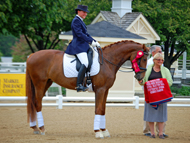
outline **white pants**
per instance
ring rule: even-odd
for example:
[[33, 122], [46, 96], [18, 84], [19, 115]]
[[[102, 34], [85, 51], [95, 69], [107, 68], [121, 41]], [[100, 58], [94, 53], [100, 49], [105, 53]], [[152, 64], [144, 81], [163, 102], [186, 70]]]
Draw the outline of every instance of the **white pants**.
[[88, 64], [88, 60], [87, 53], [85, 52], [81, 52], [83, 53], [76, 54], [82, 65], [83, 63], [86, 67], [87, 69], [89, 62]]

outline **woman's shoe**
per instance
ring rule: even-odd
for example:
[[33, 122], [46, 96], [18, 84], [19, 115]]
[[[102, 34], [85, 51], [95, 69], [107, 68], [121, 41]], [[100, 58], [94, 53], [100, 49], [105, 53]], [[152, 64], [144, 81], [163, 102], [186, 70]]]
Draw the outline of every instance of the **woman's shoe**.
[[151, 138], [155, 138], [155, 135], [154, 134], [149, 137]]
[[146, 133], [143, 135], [150, 137], [151, 135], [151, 133]]
[[[170, 137], [166, 134], [164, 134], [162, 135], [166, 138]], [[159, 134], [156, 135], [159, 137]]]
[[161, 139], [165, 139], [164, 135], [159, 135], [160, 140]]
[[168, 138], [168, 135], [164, 134], [162, 135], [166, 138]]

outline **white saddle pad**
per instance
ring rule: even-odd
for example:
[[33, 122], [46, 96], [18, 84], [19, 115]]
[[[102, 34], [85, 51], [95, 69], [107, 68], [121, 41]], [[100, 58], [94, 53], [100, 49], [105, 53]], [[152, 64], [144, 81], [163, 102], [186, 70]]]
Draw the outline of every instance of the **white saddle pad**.
[[[71, 55], [69, 55], [65, 53], [63, 57], [64, 57], [63, 60], [63, 69], [64, 73], [67, 78], [77, 77], [78, 75], [78, 71], [76, 69], [76, 60], [73, 62], [72, 62], [75, 58], [75, 56]], [[98, 74], [100, 69], [100, 65], [98, 61], [98, 55], [97, 51], [95, 51], [92, 47], [93, 51], [93, 61], [92, 66], [90, 72], [90, 76], [93, 76]]]

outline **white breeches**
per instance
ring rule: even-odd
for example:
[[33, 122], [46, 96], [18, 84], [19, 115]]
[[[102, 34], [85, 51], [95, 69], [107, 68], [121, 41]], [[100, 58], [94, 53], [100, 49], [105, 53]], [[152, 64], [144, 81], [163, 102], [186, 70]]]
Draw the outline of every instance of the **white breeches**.
[[83, 53], [76, 54], [81, 63], [85, 65], [87, 69], [89, 62], [88, 64], [88, 60], [87, 53], [85, 52], [81, 52]]

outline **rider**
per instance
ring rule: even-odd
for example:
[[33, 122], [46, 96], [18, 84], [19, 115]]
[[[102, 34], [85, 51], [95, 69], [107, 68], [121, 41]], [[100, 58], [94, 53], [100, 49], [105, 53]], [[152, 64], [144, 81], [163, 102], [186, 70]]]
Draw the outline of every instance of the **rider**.
[[85, 24], [83, 21], [87, 15], [88, 10], [88, 6], [82, 5], [78, 5], [76, 9], [75, 10], [77, 15], [76, 15], [72, 21], [71, 26], [73, 35], [73, 39], [69, 44], [65, 52], [66, 53], [72, 55], [76, 55], [77, 57], [80, 61], [82, 65], [79, 70], [77, 81], [77, 88], [76, 86], [77, 92], [84, 91], [88, 90], [88, 87], [85, 87], [82, 85], [84, 77], [85, 77], [85, 73], [89, 63], [88, 62], [87, 52], [90, 47], [89, 46], [90, 43], [93, 47], [99, 47], [100, 45], [97, 41], [92, 38], [87, 32], [87, 29]]

